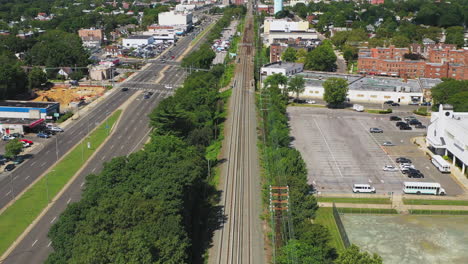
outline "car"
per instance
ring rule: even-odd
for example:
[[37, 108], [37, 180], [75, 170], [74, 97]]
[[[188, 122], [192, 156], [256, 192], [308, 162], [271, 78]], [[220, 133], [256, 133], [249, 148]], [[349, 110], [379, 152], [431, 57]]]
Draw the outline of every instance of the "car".
[[410, 125], [406, 125], [404, 126], [400, 126], [399, 129], [402, 130], [412, 130], [412, 127], [408, 126]]
[[413, 116], [408, 116], [404, 118], [405, 121], [409, 121], [417, 118]]
[[400, 164], [400, 167], [399, 167], [402, 173], [405, 174], [411, 170], [411, 169], [415, 169], [414, 165], [410, 164]]
[[390, 165], [386, 165], [383, 167], [383, 171], [390, 171], [388, 172], [398, 171], [398, 168], [394, 167], [396, 166]]
[[402, 121], [398, 121], [398, 123], [397, 121], [395, 125], [398, 127], [403, 126], [407, 126], [407, 123]]
[[398, 103], [392, 103], [391, 106], [400, 106], [400, 104]]
[[416, 119], [412, 119], [408, 121], [408, 124], [411, 125], [421, 124], [422, 123], [418, 120]]
[[396, 163], [401, 163], [406, 164], [411, 163], [413, 162], [409, 159], [404, 157], [399, 157], [397, 158], [396, 159]]
[[15, 169], [16, 166], [13, 164], [8, 164], [4, 169], [5, 172], [11, 171]]
[[426, 127], [426, 126], [421, 124], [417, 124], [416, 123], [415, 128], [421, 129], [425, 129]]
[[15, 139], [16, 138], [8, 135], [4, 135], [3, 137], [2, 135], [2, 140], [5, 141], [7, 141]]
[[30, 144], [26, 142], [22, 142], [23, 146], [23, 148], [26, 148], [30, 146]]
[[16, 165], [21, 164], [24, 160], [24, 158], [19, 156], [17, 157], [13, 160], [13, 163]]
[[370, 128], [370, 133], [383, 133], [383, 130], [379, 128]]
[[41, 132], [37, 134], [37, 137], [42, 138], [49, 138], [50, 136], [51, 135]]
[[390, 105], [394, 103], [394, 101], [392, 100], [387, 100], [389, 101], [385, 101], [384, 104], [389, 104]]
[[431, 106], [431, 102], [424, 102], [420, 104], [422, 105], [420, 106]]
[[388, 141], [385, 141], [385, 143], [384, 141], [382, 145], [385, 146], [395, 146], [392, 142]]
[[129, 90], [127, 87], [125, 87], [120, 90], [124, 92], [125, 92]]
[[50, 127], [48, 127], [48, 130], [54, 132], [64, 132], [64, 130], [62, 128], [54, 126]]
[[400, 117], [396, 116], [390, 116], [390, 121], [401, 121], [402, 119]]
[[419, 170], [413, 169], [409, 169], [406, 174], [407, 174], [408, 178], [424, 178], [424, 176]]
[[312, 100], [306, 100], [306, 103], [309, 104], [316, 104], [316, 101]]
[[9, 135], [16, 138], [22, 138], [25, 136], [23, 134], [17, 133], [13, 133]]
[[33, 143], [33, 141], [26, 139], [21, 139], [20, 142], [28, 143], [28, 144], [32, 145]]

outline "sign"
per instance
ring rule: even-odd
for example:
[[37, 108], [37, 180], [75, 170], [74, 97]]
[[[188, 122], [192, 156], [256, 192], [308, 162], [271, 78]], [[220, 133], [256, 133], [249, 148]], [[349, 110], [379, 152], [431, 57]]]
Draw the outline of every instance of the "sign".
[[53, 119], [53, 116], [46, 116], [46, 119], [51, 120], [49, 119]]
[[60, 115], [60, 113], [54, 113], [54, 117], [59, 117]]

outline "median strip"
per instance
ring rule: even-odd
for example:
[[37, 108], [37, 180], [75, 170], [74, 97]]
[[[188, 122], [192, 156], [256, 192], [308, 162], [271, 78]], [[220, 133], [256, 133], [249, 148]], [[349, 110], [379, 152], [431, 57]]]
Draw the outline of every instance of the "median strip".
[[88, 160], [109, 135], [111, 129], [118, 119], [123, 110], [117, 110], [88, 136], [64, 157], [47, 173], [38, 180], [26, 191], [10, 206], [0, 215], [0, 251], [3, 254], [18, 237], [36, 218], [48, 204], [48, 203], [65, 185]]

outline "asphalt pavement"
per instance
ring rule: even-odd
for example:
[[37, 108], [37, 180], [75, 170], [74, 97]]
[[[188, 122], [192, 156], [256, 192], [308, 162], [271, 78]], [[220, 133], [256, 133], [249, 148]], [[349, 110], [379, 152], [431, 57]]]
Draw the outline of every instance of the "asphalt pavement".
[[[175, 57], [174, 61], [167, 64], [155, 60], [142, 71], [133, 76], [129, 83], [124, 83], [94, 109], [74, 123], [63, 133], [49, 140], [57, 140], [59, 157], [85, 137], [87, 133], [102, 122], [106, 117], [120, 106], [139, 90], [150, 91], [154, 94], [148, 99], [144, 99], [143, 95], [139, 95], [124, 112], [119, 123], [111, 137], [94, 157], [90, 160], [82, 171], [58, 199], [53, 201], [53, 205], [14, 249], [1, 263], [13, 263], [17, 264], [36, 263], [43, 263], [49, 254], [53, 250], [47, 235], [49, 228], [66, 208], [68, 204], [79, 200], [82, 189], [85, 184], [85, 176], [91, 173], [99, 173], [103, 167], [103, 163], [115, 157], [129, 154], [140, 149], [147, 141], [150, 131], [148, 115], [156, 106], [160, 100], [172, 94], [174, 89], [180, 85], [185, 77], [185, 70], [181, 69], [175, 61], [189, 46], [192, 38], [183, 38], [177, 42], [177, 46], [170, 48], [171, 54]], [[12, 173], [20, 173], [13, 183], [13, 192], [17, 194], [43, 173], [56, 161], [55, 144], [49, 144], [32, 159], [26, 162]], [[11, 189], [9, 181], [3, 180], [0, 184], [0, 205], [4, 206], [9, 200], [10, 195], [4, 196], [3, 192], [7, 193]], [[157, 82], [159, 78], [158, 74], [166, 68], [162, 79]], [[129, 88], [127, 92], [119, 91], [123, 86]], [[202, 41], [191, 48], [195, 49]]]

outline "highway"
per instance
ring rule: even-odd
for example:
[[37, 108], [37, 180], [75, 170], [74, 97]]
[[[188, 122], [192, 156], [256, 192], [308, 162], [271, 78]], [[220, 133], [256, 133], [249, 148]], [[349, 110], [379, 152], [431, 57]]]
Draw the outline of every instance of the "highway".
[[249, 4], [244, 33], [242, 41], [239, 45], [239, 55], [240, 61], [236, 68], [235, 83], [230, 100], [225, 139], [223, 146], [223, 157], [227, 160], [221, 170], [221, 177], [220, 188], [222, 192], [221, 204], [226, 219], [220, 229], [215, 231], [213, 242], [213, 246], [210, 250], [209, 264], [230, 264], [234, 263], [251, 264], [266, 263], [264, 249], [264, 239], [260, 215], [262, 211], [261, 200], [260, 170], [258, 161], [257, 144], [255, 99], [253, 55], [254, 48], [253, 43], [254, 38], [252, 8]]
[[[113, 133], [109, 139], [92, 159], [90, 159], [81, 172], [73, 181], [57, 200], [52, 201], [52, 206], [18, 244], [8, 256], [0, 263], [31, 264], [43, 263], [53, 249], [47, 235], [49, 228], [66, 208], [68, 204], [80, 200], [82, 189], [85, 185], [85, 178], [88, 174], [101, 172], [104, 163], [115, 157], [127, 155], [140, 149], [147, 141], [150, 131], [148, 114], [153, 110], [162, 99], [173, 93], [173, 89], [181, 85], [186, 75], [185, 71], [177, 66], [179, 64], [174, 61], [165, 64], [157, 60], [151, 60], [149, 66], [139, 72], [127, 83], [123, 83], [119, 88], [126, 87], [130, 89], [126, 93], [117, 89], [94, 109], [68, 128], [66, 132], [58, 136], [59, 150], [59, 155], [62, 155], [69, 149], [85, 137], [88, 131], [88, 125], [90, 130], [103, 121], [111, 113], [131, 98], [135, 100], [127, 102], [128, 106], [123, 113], [118, 126], [113, 128]], [[15, 194], [19, 192], [39, 176], [56, 161], [55, 144], [48, 144], [33, 158], [13, 172], [22, 174], [14, 181]], [[185, 37], [180, 40], [170, 50], [176, 61], [189, 47], [192, 37]], [[149, 91], [155, 93], [148, 99], [144, 99], [140, 90]], [[43, 164], [40, 169], [31, 170], [33, 161], [35, 165]], [[2, 207], [9, 201], [1, 196]], [[196, 49], [201, 42], [191, 48]], [[136, 93], [140, 93], [136, 97], [131, 97]], [[163, 77], [158, 76], [163, 70]], [[9, 181], [6, 185], [9, 191]], [[47, 156], [47, 149], [51, 153]], [[65, 141], [68, 145], [62, 146]], [[170, 84], [169, 89], [165, 84]], [[24, 180], [28, 176], [29, 181]], [[1, 186], [6, 186], [0, 182]]]

